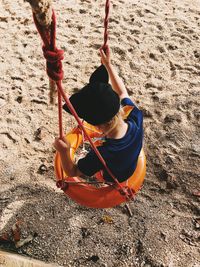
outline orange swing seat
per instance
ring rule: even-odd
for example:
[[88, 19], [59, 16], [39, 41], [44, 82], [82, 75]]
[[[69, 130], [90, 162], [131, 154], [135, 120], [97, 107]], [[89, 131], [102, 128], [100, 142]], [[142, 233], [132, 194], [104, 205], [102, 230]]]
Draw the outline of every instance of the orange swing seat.
[[[85, 183], [85, 180], [78, 177], [68, 177], [67, 173], [63, 173], [60, 156], [57, 151], [55, 158], [54, 164], [57, 181], [63, 180], [67, 182], [67, 187], [63, 190], [65, 194], [76, 202], [83, 206], [94, 208], [110, 208], [119, 205], [127, 200], [126, 196], [122, 195], [117, 188], [112, 185], [106, 185], [98, 188], [93, 185]], [[132, 176], [126, 181], [121, 183], [121, 185], [129, 188], [135, 193], [140, 190], [142, 186], [146, 172], [146, 158], [143, 149], [142, 149], [138, 158], [137, 166]], [[75, 153], [80, 146], [82, 145], [83, 141], [83, 136], [80, 128], [76, 127], [70, 132], [66, 135], [66, 139], [68, 140], [71, 145], [70, 156], [74, 160]], [[85, 122], [84, 121], [84, 126], [87, 133], [91, 138], [97, 138], [101, 135], [95, 127]], [[130, 110], [125, 113], [130, 113]], [[96, 177], [98, 181], [98, 176], [96, 176]]]

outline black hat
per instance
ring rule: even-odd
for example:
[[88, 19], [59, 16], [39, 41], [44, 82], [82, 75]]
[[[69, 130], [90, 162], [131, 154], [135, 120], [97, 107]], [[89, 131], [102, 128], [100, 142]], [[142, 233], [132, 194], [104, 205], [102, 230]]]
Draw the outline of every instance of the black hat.
[[89, 80], [89, 83], [97, 82], [108, 83], [109, 79], [109, 76], [107, 71], [104, 65], [103, 64], [99, 66], [92, 74]]
[[[109, 121], [118, 113], [120, 106], [120, 100], [118, 95], [112, 88], [110, 84], [102, 83], [89, 83], [78, 92], [72, 95], [69, 100], [73, 106], [77, 113], [79, 117], [83, 119], [89, 123], [93, 125], [99, 125], [105, 123]], [[63, 107], [65, 111], [71, 113], [68, 108], [66, 104], [64, 104]]]
[[[104, 65], [100, 65], [92, 74], [89, 80], [89, 83], [78, 92], [72, 95], [69, 99], [71, 103], [76, 111], [79, 117], [83, 119], [89, 123], [93, 125], [99, 125], [107, 122], [115, 116], [119, 110], [120, 106], [120, 100], [118, 94], [113, 90], [111, 86], [108, 82], [109, 78], [108, 73]], [[63, 105], [64, 110], [71, 114], [66, 104]]]

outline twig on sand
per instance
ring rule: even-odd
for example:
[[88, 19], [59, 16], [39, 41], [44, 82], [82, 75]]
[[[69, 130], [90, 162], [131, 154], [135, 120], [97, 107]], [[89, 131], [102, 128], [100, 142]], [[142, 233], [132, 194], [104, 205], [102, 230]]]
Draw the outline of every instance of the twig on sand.
[[134, 216], [133, 215], [133, 214], [128, 204], [126, 202], [125, 206], [130, 217]]
[[[33, 13], [35, 14], [38, 21], [40, 25], [42, 25], [46, 30], [50, 29], [50, 27], [52, 19], [52, 0], [24, 0], [24, 1], [29, 3], [31, 6]], [[56, 85], [54, 81], [50, 79], [49, 78], [49, 83], [50, 95], [49, 93], [50, 99], [50, 103], [53, 104], [55, 103], [55, 99], [54, 97], [56, 93]]]

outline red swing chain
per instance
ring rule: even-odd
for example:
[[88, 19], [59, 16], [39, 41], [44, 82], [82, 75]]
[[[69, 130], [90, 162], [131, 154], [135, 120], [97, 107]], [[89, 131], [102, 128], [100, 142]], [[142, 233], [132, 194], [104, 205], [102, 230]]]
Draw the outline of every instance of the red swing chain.
[[[87, 133], [73, 106], [63, 90], [62, 81], [64, 73], [63, 72], [61, 59], [62, 61], [64, 57], [64, 51], [60, 49], [57, 49], [56, 44], [56, 18], [54, 10], [52, 16], [52, 20], [51, 24], [50, 33], [43, 28], [38, 22], [34, 13], [33, 14], [34, 22], [43, 42], [43, 48], [42, 46], [44, 56], [47, 61], [46, 65], [47, 71], [49, 78], [56, 82], [57, 87], [58, 91], [58, 104], [59, 126], [59, 135], [61, 139], [63, 137], [62, 116], [62, 97], [67, 105], [70, 111], [75, 118], [79, 126], [87, 138], [92, 148], [101, 162], [108, 173], [113, 179], [118, 187], [119, 192], [123, 195], [129, 200], [133, 198], [134, 194], [130, 188], [126, 188], [122, 186], [112, 173], [101, 155], [95, 146], [90, 137]], [[104, 43], [102, 47], [106, 52], [108, 37], [108, 27], [109, 5], [109, 0], [106, 1], [106, 6], [105, 10], [106, 14], [104, 24], [105, 28], [104, 37]]]

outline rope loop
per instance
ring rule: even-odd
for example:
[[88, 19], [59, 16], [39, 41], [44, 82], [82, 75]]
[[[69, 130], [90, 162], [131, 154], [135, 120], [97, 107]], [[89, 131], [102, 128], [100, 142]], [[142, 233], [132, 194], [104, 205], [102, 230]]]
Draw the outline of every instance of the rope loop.
[[56, 18], [54, 10], [52, 12], [52, 21], [50, 26], [50, 30], [45, 28], [41, 25], [39, 23], [37, 20], [36, 15], [33, 13], [34, 22], [43, 42], [43, 48], [42, 46], [44, 56], [47, 61], [46, 66], [46, 70], [48, 75], [50, 79], [56, 81], [56, 82], [62, 80], [64, 76], [64, 73], [62, 68], [62, 64], [61, 60], [65, 59], [64, 58], [64, 51], [60, 49], [57, 49], [56, 44]]
[[136, 194], [135, 190], [127, 186], [123, 186], [122, 188], [118, 188], [119, 193], [125, 197], [127, 197], [125, 198], [129, 201], [130, 200], [134, 200]]
[[43, 54], [45, 58], [47, 61], [46, 65], [48, 77], [55, 81], [58, 81], [63, 79], [64, 73], [62, 68], [62, 64], [61, 60], [65, 59], [64, 58], [64, 51], [60, 49], [55, 48], [54, 51], [50, 50], [49, 48], [44, 45], [43, 44], [42, 50], [43, 48]]
[[56, 186], [65, 192], [68, 188], [69, 187], [68, 183], [63, 180], [59, 180], [56, 182]]

